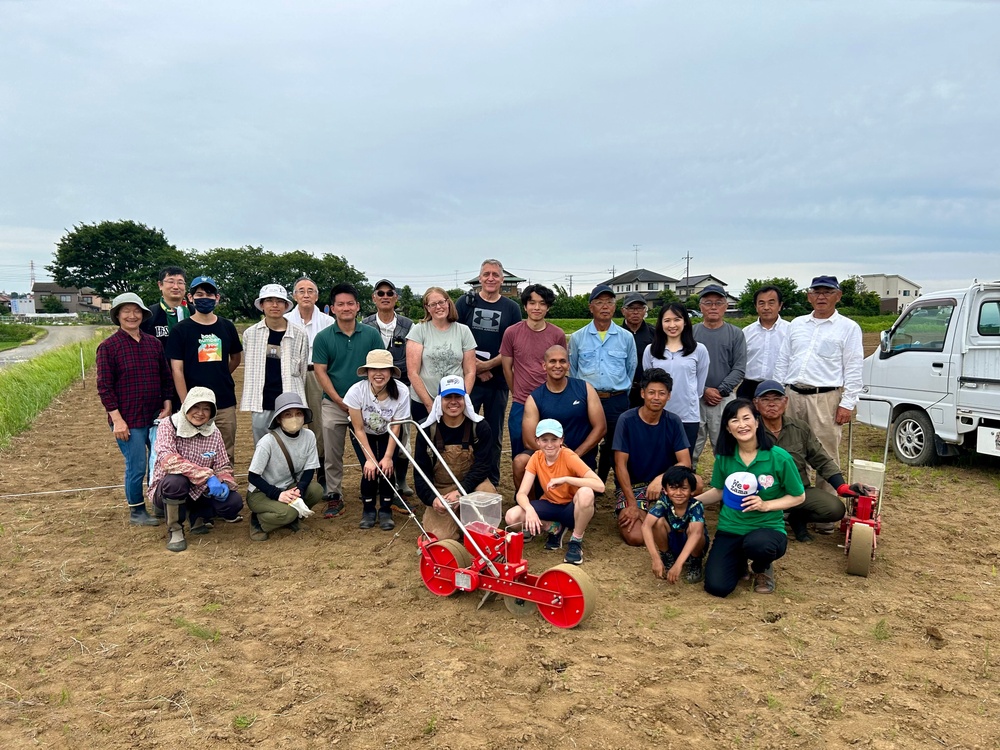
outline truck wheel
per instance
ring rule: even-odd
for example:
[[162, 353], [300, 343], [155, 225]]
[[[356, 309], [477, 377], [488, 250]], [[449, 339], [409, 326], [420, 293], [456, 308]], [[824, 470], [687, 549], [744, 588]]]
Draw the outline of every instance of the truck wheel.
[[901, 414], [896, 420], [893, 426], [893, 450], [898, 460], [907, 465], [931, 465], [936, 457], [934, 442], [934, 430], [930, 420], [923, 410], [910, 410]]

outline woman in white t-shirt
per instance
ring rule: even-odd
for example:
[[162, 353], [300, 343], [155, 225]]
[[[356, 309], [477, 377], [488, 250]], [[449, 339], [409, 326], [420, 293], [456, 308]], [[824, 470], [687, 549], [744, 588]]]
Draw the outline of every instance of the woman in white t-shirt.
[[439, 287], [430, 287], [423, 296], [425, 316], [421, 322], [413, 326], [407, 336], [406, 356], [408, 377], [411, 385], [411, 409], [414, 419], [419, 422], [429, 415], [441, 378], [450, 375], [462, 376], [467, 394], [471, 393], [476, 381], [476, 342], [469, 327], [458, 322], [458, 313], [455, 305], [445, 290]]
[[410, 395], [407, 387], [400, 379], [400, 370], [394, 366], [391, 353], [383, 348], [368, 352], [365, 365], [357, 369], [357, 375], [367, 377], [350, 387], [343, 399], [348, 408], [352, 430], [351, 439], [362, 467], [362, 475], [360, 492], [363, 504], [363, 513], [359, 528], [370, 529], [376, 524], [376, 497], [380, 498], [377, 520], [381, 530], [392, 530], [394, 526], [391, 510], [393, 495], [392, 485], [388, 480], [393, 475], [393, 458], [397, 444], [388, 435], [390, 429], [398, 438], [400, 430], [399, 425], [390, 426], [391, 422], [410, 418]]

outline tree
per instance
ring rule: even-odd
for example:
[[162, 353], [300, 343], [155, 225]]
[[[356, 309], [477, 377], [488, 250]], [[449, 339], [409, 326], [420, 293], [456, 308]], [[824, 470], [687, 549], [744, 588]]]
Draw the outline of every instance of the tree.
[[554, 283], [553, 287], [556, 294], [554, 302], [548, 313], [549, 318], [591, 318], [589, 307], [589, 294], [570, 296], [564, 287]]
[[415, 296], [409, 285], [404, 285], [398, 292], [398, 299], [397, 308], [400, 314], [418, 322], [424, 317], [425, 312], [422, 305], [422, 296]]
[[166, 265], [184, 265], [188, 256], [167, 241], [163, 231], [129, 220], [105, 221], [96, 224], [78, 224], [57, 242], [54, 262], [46, 267], [57, 284], [68, 287], [92, 287], [101, 297], [112, 297], [127, 291], [135, 292], [147, 300], [157, 299], [159, 295], [156, 283], [159, 270]]
[[680, 301], [678, 294], [673, 290], [669, 288], [665, 288], [659, 296], [658, 301], [660, 308], [664, 307], [669, 304]]
[[843, 280], [840, 285], [842, 293], [841, 308], [849, 308], [854, 314], [863, 315], [879, 315], [881, 301], [878, 293], [866, 291], [866, 287], [861, 277], [856, 275]]
[[782, 315], [787, 318], [809, 313], [810, 309], [805, 292], [799, 289], [795, 281], [790, 278], [777, 277], [762, 280], [754, 279], [749, 279], [739, 298], [738, 307], [744, 315], [752, 316], [756, 314], [754, 295], [759, 289], [765, 286], [775, 286], [780, 290], [783, 301]]
[[52, 314], [59, 314], [68, 312], [67, 308], [61, 303], [58, 297], [49, 294], [42, 299], [41, 310], [42, 312]]

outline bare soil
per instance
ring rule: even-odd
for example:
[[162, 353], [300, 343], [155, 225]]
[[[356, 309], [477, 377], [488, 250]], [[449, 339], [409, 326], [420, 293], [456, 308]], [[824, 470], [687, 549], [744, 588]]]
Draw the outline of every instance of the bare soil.
[[[559, 630], [535, 615], [516, 618], [497, 600], [477, 610], [478, 593], [436, 598], [421, 584], [413, 522], [392, 533], [359, 530], [356, 494], [345, 517], [308, 520], [299, 534], [279, 532], [266, 543], [250, 543], [248, 523], [220, 524], [180, 555], [166, 552], [164, 529], [129, 527], [122, 488], [73, 491], [121, 483], [123, 465], [90, 380], [69, 390], [0, 456], [0, 496], [63, 489], [60, 494], [0, 498], [0, 566], [4, 607], [0, 625], [0, 748], [326, 748], [650, 748], [1000, 748], [998, 568], [1000, 564], [998, 463], [977, 457], [940, 467], [912, 469], [890, 460], [878, 553], [869, 578], [847, 576], [840, 535], [820, 537], [810, 546], [793, 542], [778, 566], [778, 592], [764, 597], [742, 587], [726, 600], [711, 598], [699, 587], [654, 580], [645, 550], [626, 548], [618, 540], [608, 499], [604, 499], [586, 538], [584, 567], [599, 592], [595, 613], [576, 630]], [[881, 459], [881, 432], [859, 427], [854, 457]], [[535, 541], [525, 556], [537, 574], [562, 561]], [[251, 454], [249, 420], [242, 419], [236, 469], [244, 474]], [[357, 469], [350, 469], [344, 487], [358, 487]], [[513, 492], [508, 479], [502, 489], [508, 504]]]

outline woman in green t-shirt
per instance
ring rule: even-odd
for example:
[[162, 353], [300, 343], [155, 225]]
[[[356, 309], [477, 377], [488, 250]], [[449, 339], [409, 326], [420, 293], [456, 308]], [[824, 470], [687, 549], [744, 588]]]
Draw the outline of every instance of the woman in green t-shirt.
[[710, 489], [697, 497], [705, 506], [722, 502], [716, 534], [706, 563], [705, 588], [709, 594], [726, 597], [747, 573], [747, 560], [754, 578], [754, 591], [763, 594], [773, 593], [775, 586], [773, 562], [785, 554], [787, 543], [783, 511], [801, 504], [805, 497], [800, 475], [790, 454], [774, 445], [750, 400], [736, 399], [726, 405], [721, 418], [722, 430], [714, 452], [716, 456]]

